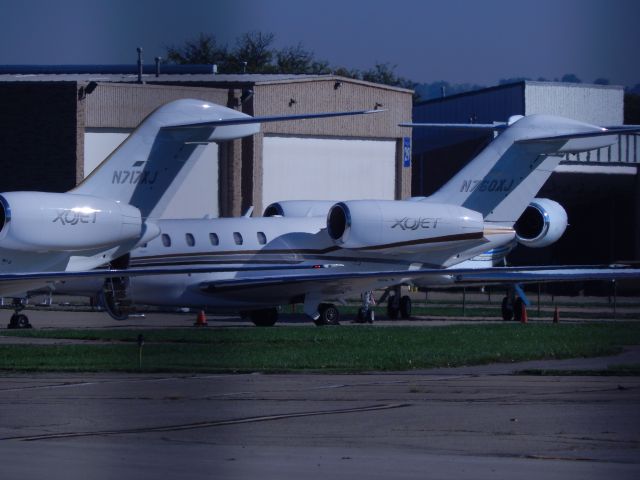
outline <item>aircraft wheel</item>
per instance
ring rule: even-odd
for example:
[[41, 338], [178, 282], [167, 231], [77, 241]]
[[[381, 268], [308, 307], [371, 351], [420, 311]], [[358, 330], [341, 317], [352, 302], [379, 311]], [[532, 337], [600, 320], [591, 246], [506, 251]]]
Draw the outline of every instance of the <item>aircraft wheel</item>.
[[407, 295], [401, 297], [400, 302], [400, 314], [403, 319], [408, 319], [411, 317], [412, 309], [412, 303], [411, 298]]
[[33, 328], [29, 321], [28, 317], [25, 315], [16, 313], [11, 316], [10, 322], [7, 326], [8, 329], [26, 329]]
[[278, 318], [278, 312], [276, 308], [268, 308], [250, 312], [249, 316], [251, 320], [256, 326], [261, 327], [269, 327], [273, 326], [276, 322]]
[[512, 307], [509, 302], [509, 297], [505, 296], [502, 301], [501, 310], [502, 317], [504, 321], [508, 321], [512, 320], [514, 315], [514, 311]]
[[398, 318], [400, 311], [400, 307], [398, 299], [396, 295], [389, 297], [387, 308], [387, 315], [391, 320], [395, 320]]
[[331, 325], [339, 325], [339, 310], [335, 305], [331, 304], [321, 304], [319, 307], [319, 311], [320, 317], [313, 322], [318, 326]]

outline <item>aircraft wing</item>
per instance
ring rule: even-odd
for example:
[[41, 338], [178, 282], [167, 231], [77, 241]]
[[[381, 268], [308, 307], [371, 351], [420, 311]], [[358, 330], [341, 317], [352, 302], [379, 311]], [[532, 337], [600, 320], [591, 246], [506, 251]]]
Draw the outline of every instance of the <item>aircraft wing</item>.
[[522, 267], [484, 269], [487, 271], [467, 272], [455, 274], [456, 283], [546, 283], [576, 281], [609, 280], [640, 279], [640, 269], [625, 267], [578, 267], [566, 266], [557, 268], [542, 267], [538, 268]]
[[370, 271], [366, 272], [343, 272], [338, 268], [315, 272], [302, 272], [292, 275], [269, 275], [207, 282], [203, 282], [200, 287], [205, 292], [222, 292], [226, 290], [251, 289], [287, 288], [294, 294], [302, 294], [311, 290], [331, 294], [350, 292], [358, 292], [402, 284], [410, 284], [414, 281], [427, 284], [431, 278], [435, 285], [443, 285], [442, 278], [449, 277], [451, 286], [462, 284], [546, 283], [575, 281], [640, 279], [640, 268], [631, 268], [624, 266], [607, 266], [603, 267], [585, 266], [545, 266], [541, 267], [498, 267], [479, 269], [433, 269]]
[[163, 275], [210, 273], [241, 272], [250, 272], [290, 270], [318, 270], [342, 266], [339, 264], [297, 265], [268, 265], [241, 267], [236, 266], [200, 267], [172, 267], [150, 268], [108, 269], [98, 269], [86, 271], [66, 271], [11, 273], [0, 273], [0, 296], [21, 296], [15, 292], [26, 292], [33, 289], [42, 287], [44, 283], [62, 282], [67, 280], [80, 279], [101, 279], [119, 277], [152, 276]]

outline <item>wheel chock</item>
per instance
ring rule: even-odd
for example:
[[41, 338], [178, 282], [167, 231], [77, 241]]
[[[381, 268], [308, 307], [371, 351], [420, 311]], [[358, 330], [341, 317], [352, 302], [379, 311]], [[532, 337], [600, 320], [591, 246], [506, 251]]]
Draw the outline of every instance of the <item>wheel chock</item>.
[[528, 323], [528, 319], [526, 305], [524, 302], [521, 302], [521, 323], [525, 324]]

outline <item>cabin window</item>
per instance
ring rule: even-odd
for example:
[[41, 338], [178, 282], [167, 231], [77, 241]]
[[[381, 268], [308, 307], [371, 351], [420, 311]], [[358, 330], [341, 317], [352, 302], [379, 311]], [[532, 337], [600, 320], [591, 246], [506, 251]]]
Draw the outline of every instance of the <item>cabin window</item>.
[[188, 246], [193, 247], [195, 244], [195, 239], [193, 235], [194, 234], [188, 233], [185, 234], [185, 239]]
[[234, 240], [236, 245], [242, 245], [243, 243], [243, 239], [242, 235], [238, 232], [234, 232], [233, 234]]
[[209, 233], [209, 237], [211, 245], [215, 246], [219, 245], [219, 239], [217, 234], [215, 233]]
[[266, 235], [262, 232], [257, 232], [257, 236], [258, 242], [260, 245], [265, 245], [267, 242]]
[[162, 242], [162, 244], [166, 247], [170, 247], [171, 245], [171, 239], [169, 235], [167, 234], [162, 234], [161, 238]]

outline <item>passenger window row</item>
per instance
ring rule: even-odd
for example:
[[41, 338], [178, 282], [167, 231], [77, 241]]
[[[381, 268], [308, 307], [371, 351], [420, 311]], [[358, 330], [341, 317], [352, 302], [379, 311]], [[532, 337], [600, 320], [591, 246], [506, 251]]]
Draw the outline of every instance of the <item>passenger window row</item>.
[[[192, 247], [196, 245], [196, 239], [192, 233], [185, 233], [185, 241], [187, 246]], [[160, 238], [164, 247], [171, 247], [172, 243], [172, 239], [169, 234], [163, 233]], [[216, 233], [209, 233], [209, 243], [213, 246], [219, 246], [220, 240]], [[242, 234], [239, 232], [233, 232], [233, 240], [236, 245], [243, 245], [244, 241]], [[256, 235], [258, 244], [263, 245], [267, 244], [267, 238], [264, 232], [257, 232]]]

